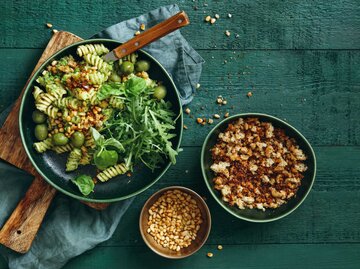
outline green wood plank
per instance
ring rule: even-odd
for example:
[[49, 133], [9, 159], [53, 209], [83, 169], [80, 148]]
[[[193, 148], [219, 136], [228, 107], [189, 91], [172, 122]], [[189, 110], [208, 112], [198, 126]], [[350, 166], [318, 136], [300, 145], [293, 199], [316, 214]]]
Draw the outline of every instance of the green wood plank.
[[[358, 165], [360, 162], [360, 147], [331, 147], [323, 146], [314, 148], [317, 159], [317, 172], [315, 184], [312, 189], [320, 192], [333, 191], [360, 191], [360, 166]], [[201, 147], [183, 147], [183, 152], [180, 153], [176, 165], [170, 167], [162, 179], [156, 184], [174, 184], [178, 183], [185, 184], [195, 184], [204, 185], [201, 172], [200, 161]], [[155, 184], [155, 190], [157, 188]], [[207, 191], [205, 194], [208, 195]]]
[[[288, 244], [278, 245], [270, 244], [264, 245], [253, 244], [249, 245], [224, 245], [223, 251], [218, 251], [215, 245], [206, 245], [196, 253], [188, 258], [180, 260], [169, 260], [158, 256], [145, 246], [131, 247], [132, 246], [116, 247], [98, 247], [83, 254], [75, 258], [62, 268], [66, 269], [94, 269], [123, 268], [151, 268], [202, 268], [207, 269], [230, 268], [277, 269], [299, 268], [334, 269], [355, 269], [359, 268], [360, 260], [360, 244], [325, 244], [321, 245], [313, 244]], [[7, 265], [4, 260], [0, 257], [0, 269], [8, 269]], [[207, 252], [211, 252], [215, 255], [210, 260], [206, 255]]]
[[[235, 245], [224, 246], [223, 251], [218, 251], [215, 245], [208, 245], [204, 247], [198, 252], [188, 258], [180, 260], [170, 260], [160, 257], [153, 253], [146, 246], [138, 247], [101, 247], [90, 251], [81, 256], [76, 258], [68, 263], [63, 269], [78, 268], [76, 269], [129, 268], [202, 268], [207, 269], [230, 268], [277, 269], [299, 268], [334, 269], [358, 269], [360, 262], [360, 244], [330, 244], [322, 245], [306, 244], [262, 245], [252, 244], [250, 245]], [[210, 260], [206, 255], [207, 251], [215, 254]]]
[[[357, 122], [360, 116], [359, 104], [360, 100], [360, 50], [354, 51], [249, 51], [245, 52], [235, 51], [217, 51], [208, 50], [200, 52], [206, 61], [201, 82], [201, 87], [190, 106], [194, 119], [185, 114], [185, 124], [190, 128], [184, 131], [183, 146], [200, 146], [208, 132], [213, 126], [209, 125], [204, 127], [196, 124], [196, 117], [211, 117], [215, 112], [223, 115], [227, 110], [231, 114], [249, 112], [261, 112], [271, 114], [286, 120], [297, 128], [306, 136], [313, 145], [360, 145], [360, 126]], [[41, 53], [41, 49], [0, 49], [0, 58], [4, 61], [0, 68], [0, 111], [13, 102], [17, 97], [38, 57]], [[220, 107], [215, 103], [216, 97], [221, 94], [228, 99], [228, 105]], [[246, 98], [247, 91], [253, 91], [253, 97]], [[225, 65], [224, 59], [228, 61]]]
[[[360, 234], [358, 228], [360, 223], [359, 218], [358, 207], [354, 201], [358, 201], [360, 197], [360, 191], [338, 191], [326, 192], [312, 191], [304, 204], [288, 217], [274, 223], [260, 224], [253, 224], [238, 220], [226, 212], [207, 194], [207, 190], [202, 185], [188, 184], [180, 184], [195, 190], [201, 194], [206, 194], [207, 199], [207, 203], [211, 211], [213, 224], [211, 233], [208, 240], [207, 244], [267, 244], [278, 243], [282, 244], [315, 243], [321, 244], [328, 243], [360, 243]], [[132, 210], [128, 211], [112, 238], [101, 245], [105, 246], [131, 246], [144, 244], [138, 229], [134, 229], [137, 225], [141, 209], [145, 201], [152, 193], [161, 188], [171, 185], [172, 184], [156, 184], [157, 188], [153, 188], [143, 195], [138, 197], [132, 206]], [[340, 205], [346, 205], [346, 209], [339, 206]], [[349, 212], [353, 212], [350, 217]]]
[[[203, 1], [182, 1], [177, 4], [190, 15], [191, 25], [182, 31], [196, 49], [206, 49], [210, 48], [225, 49], [233, 48], [250, 49], [351, 49], [359, 48], [360, 36], [355, 34], [360, 27], [360, 20], [359, 3], [355, 0], [323, 0], [314, 2], [310, 0], [299, 1], [295, 0], [283, 1], [261, 1], [240, 0], [236, 1], [206, 1], [206, 7]], [[51, 21], [56, 29], [67, 30], [84, 37], [88, 37], [106, 27], [123, 20], [139, 15], [157, 7], [171, 3], [165, 0], [149, 1], [128, 1], [108, 0], [105, 5], [103, 1], [48, 1], [45, 6], [44, 1], [17, 1], [5, 0], [0, 2], [0, 8], [2, 12], [0, 23], [1, 34], [0, 41], [0, 47], [23, 47], [40, 48], [45, 46], [50, 34], [44, 24]], [[204, 23], [204, 16], [209, 15], [213, 16], [216, 12], [222, 17], [213, 25]], [[233, 33], [230, 37], [225, 37], [224, 32], [228, 29]], [[232, 13], [232, 19], [227, 18], [227, 13]], [[239, 33], [238, 39], [234, 36]], [[198, 9], [194, 9], [195, 5]]]
[[157, 183], [138, 197], [122, 221], [112, 239], [105, 243], [106, 246], [135, 245], [143, 244], [139, 231], [133, 228], [137, 226], [139, 215], [142, 207], [148, 197], [157, 190], [172, 185], [183, 185], [193, 189], [206, 198], [212, 214], [213, 226], [208, 243], [213, 244], [240, 244], [261, 243], [265, 244], [276, 243], [328, 243], [332, 242], [341, 243], [360, 243], [360, 233], [358, 228], [360, 224], [360, 215], [357, 202], [360, 198], [360, 167], [354, 164], [360, 163], [360, 147], [316, 147], [318, 161], [318, 172], [313, 190], [302, 206], [289, 216], [274, 223], [259, 224], [259, 225], [238, 220], [223, 210], [211, 196], [204, 184], [199, 163], [192, 160], [200, 158], [200, 148], [187, 148], [181, 153], [176, 166], [171, 167], [164, 177]]
[[[195, 117], [208, 117], [216, 113], [223, 115], [226, 111], [231, 114], [249, 112], [261, 112], [271, 114], [286, 120], [297, 128], [315, 145], [359, 145], [360, 139], [360, 126], [357, 122], [360, 115], [359, 105], [360, 101], [360, 71], [357, 67], [360, 63], [359, 51], [254, 51], [249, 52], [229, 51], [203, 51], [202, 54], [206, 61], [201, 82], [202, 86], [189, 107], [193, 112], [194, 118], [185, 117], [185, 123], [191, 130], [196, 129], [196, 135], [192, 134], [184, 138], [184, 145], [199, 145], [212, 126], [195, 126]], [[215, 104], [217, 95], [221, 95], [228, 99], [228, 105], [220, 107]], [[246, 95], [250, 90], [254, 96], [248, 99]]]
[[[220, 208], [209, 194], [203, 182], [199, 165], [194, 159], [199, 159], [200, 147], [186, 147], [180, 155], [177, 165], [172, 167], [162, 180], [136, 198], [131, 211], [128, 211], [112, 238], [102, 245], [107, 247], [122, 246], [140, 246], [144, 244], [137, 229], [138, 218], [142, 206], [147, 198], [154, 192], [159, 189], [167, 186], [180, 184], [192, 188], [206, 198], [212, 214], [213, 228], [207, 244], [237, 245], [242, 244], [272, 244], [277, 243], [284, 244], [315, 243], [319, 244], [330, 243], [360, 243], [360, 234], [358, 228], [360, 224], [360, 214], [356, 201], [360, 200], [360, 168], [357, 164], [360, 160], [360, 147], [315, 147], [318, 159], [318, 174], [314, 187], [308, 198], [300, 208], [289, 216], [277, 222], [258, 225], [237, 220]], [[123, 248], [118, 250], [122, 252]]]
[[8, 106], [12, 104], [18, 97], [27, 80], [40, 57], [43, 50], [28, 50], [6, 49], [0, 49], [0, 56], [2, 59], [2, 63], [0, 66], [0, 111], [2, 111]]
[[8, 269], [7, 263], [3, 257], [1, 255], [0, 257], [0, 269]]
[[[360, 197], [360, 129], [359, 120], [360, 86], [360, 42], [360, 35], [356, 34], [360, 26], [360, 6], [357, 0], [327, 1], [296, 0], [282, 1], [205, 1], [194, 0], [177, 3], [189, 14], [192, 24], [181, 31], [206, 60], [200, 89], [190, 107], [194, 118], [185, 115], [185, 124], [190, 128], [184, 132], [183, 144], [184, 152], [179, 156], [178, 164], [170, 169], [163, 179], [138, 197], [111, 239], [100, 246], [71, 261], [65, 268], [143, 268], [153, 264], [160, 268], [360, 268], [360, 214], [357, 203]], [[208, 117], [215, 113], [223, 114], [227, 111], [231, 114], [250, 111], [268, 113], [285, 119], [299, 129], [315, 147], [318, 163], [318, 174], [313, 190], [303, 205], [291, 215], [275, 223], [256, 225], [237, 220], [222, 210], [210, 196], [203, 182], [199, 162], [194, 162], [200, 155], [201, 146], [206, 134], [213, 126], [200, 126], [195, 123], [195, 117]], [[51, 35], [50, 30], [45, 27], [45, 22], [52, 22], [56, 29], [71, 31], [80, 36], [87, 37], [109, 25], [140, 14], [169, 2], [164, 0], [150, 1], [126, 1], [110, 0], [105, 3], [93, 1], [60, 1], [54, 2], [1, 0], [0, 41], [0, 112], [16, 99], [27, 78]], [[213, 229], [206, 246], [189, 259], [178, 261], [169, 261], [156, 256], [144, 245], [137, 228], [138, 216], [144, 201], [155, 191], [163, 187], [177, 184], [188, 186], [206, 197], [213, 216]], [[203, 22], [204, 16], [219, 13], [221, 17], [214, 26]], [[215, 98], [220, 94], [228, 99], [228, 106], [218, 107], [215, 103]], [[7, 268], [5, 260], [0, 257], [0, 269]], [[224, 250], [220, 252], [216, 250], [216, 244], [224, 244]], [[214, 252], [214, 258], [209, 259], [205, 256], [208, 251]], [[245, 94], [251, 90], [255, 95], [248, 100]], [[225, 29], [233, 34], [228, 38], [224, 34]], [[232, 19], [226, 18], [227, 13], [232, 13]]]

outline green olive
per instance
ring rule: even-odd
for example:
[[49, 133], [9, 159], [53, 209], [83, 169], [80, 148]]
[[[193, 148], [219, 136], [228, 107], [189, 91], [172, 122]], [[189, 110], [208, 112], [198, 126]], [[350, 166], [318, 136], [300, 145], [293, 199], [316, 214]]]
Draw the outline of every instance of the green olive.
[[32, 116], [33, 122], [38, 124], [43, 123], [46, 121], [46, 115], [42, 112], [38, 110], [35, 110], [32, 114]]
[[78, 132], [74, 132], [71, 137], [71, 143], [74, 147], [79, 148], [84, 144], [85, 138], [84, 134], [82, 132], [76, 131]]
[[113, 72], [110, 76], [110, 80], [116, 82], [121, 82], [121, 77], [115, 72]]
[[63, 133], [59, 133], [55, 134], [52, 138], [53, 144], [57, 146], [63, 146], [67, 144], [69, 140]]
[[148, 71], [150, 68], [150, 62], [145, 60], [141, 60], [137, 62], [136, 61], [135, 67], [136, 71], [140, 72], [144, 71]]
[[47, 138], [48, 134], [47, 125], [45, 124], [39, 124], [35, 126], [35, 137], [40, 141], [45, 140]]
[[134, 64], [128, 61], [123, 62], [120, 66], [120, 72], [123, 74], [127, 74], [125, 75], [131, 74], [134, 70]]
[[164, 98], [166, 96], [167, 92], [166, 87], [162, 85], [160, 85], [154, 88], [154, 92], [153, 96], [157, 99], [160, 100]]

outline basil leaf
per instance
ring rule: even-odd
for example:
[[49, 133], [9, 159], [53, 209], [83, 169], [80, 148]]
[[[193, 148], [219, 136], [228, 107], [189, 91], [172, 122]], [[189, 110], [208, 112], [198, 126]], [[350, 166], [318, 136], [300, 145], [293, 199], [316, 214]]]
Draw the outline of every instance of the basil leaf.
[[104, 150], [99, 150], [95, 153], [94, 158], [94, 162], [98, 169], [103, 170], [107, 168], [116, 164], [118, 160], [118, 153], [114, 150], [110, 150], [102, 149]]
[[110, 97], [110, 96], [115, 95], [119, 95], [124, 92], [124, 86], [122, 83], [116, 82], [113, 82], [109, 83], [104, 83], [100, 88], [97, 94], [97, 97], [100, 101]]
[[104, 142], [104, 146], [110, 146], [114, 147], [118, 150], [120, 151], [124, 151], [124, 148], [122, 144], [117, 140], [113, 138], [110, 138], [108, 139]]
[[91, 127], [91, 130], [90, 128], [92, 136], [96, 144], [101, 146], [104, 142], [104, 138], [103, 137], [95, 128]]
[[81, 193], [85, 196], [89, 195], [92, 191], [93, 192], [95, 185], [91, 177], [87, 175], [81, 175], [79, 176], [78, 176], [74, 179], [71, 180], [79, 189]]
[[134, 95], [138, 95], [146, 89], [146, 82], [143, 78], [137, 77], [133, 77], [128, 80], [127, 80], [126, 84], [126, 88], [128, 92], [132, 93]]

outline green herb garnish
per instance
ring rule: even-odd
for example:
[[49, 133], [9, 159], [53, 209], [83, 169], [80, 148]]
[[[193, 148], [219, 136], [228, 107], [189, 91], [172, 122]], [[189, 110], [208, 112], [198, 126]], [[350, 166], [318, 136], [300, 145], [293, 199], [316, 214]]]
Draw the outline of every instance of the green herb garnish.
[[81, 193], [85, 196], [89, 195], [92, 191], [93, 192], [95, 184], [94, 183], [91, 177], [87, 175], [82, 175], [78, 176], [74, 179], [71, 180], [79, 189]]
[[[94, 162], [98, 169], [104, 170], [105, 169], [116, 164], [118, 160], [118, 155], [117, 150], [121, 152], [125, 150], [122, 144], [117, 140], [113, 138], [105, 139], [96, 129], [92, 128], [91, 129], [92, 135], [95, 141], [96, 149], [94, 156]], [[110, 147], [112, 147], [116, 149], [116, 150], [112, 150], [106, 149]]]
[[124, 84], [117, 82], [111, 82], [109, 83], [104, 83], [100, 88], [97, 94], [97, 97], [100, 101], [110, 97], [110, 96], [115, 95], [121, 95], [124, 91]]
[[125, 109], [114, 113], [112, 117], [105, 123], [105, 127], [102, 132], [107, 137], [113, 138], [117, 141], [121, 141], [121, 145], [125, 148], [122, 155], [127, 166], [131, 168], [133, 164], [141, 161], [152, 170], [158, 168], [160, 163], [164, 162], [164, 158], [169, 158], [172, 163], [175, 164], [178, 151], [172, 148], [171, 139], [177, 135], [170, 133], [175, 127], [175, 115], [171, 109], [171, 103], [152, 98], [153, 89], [147, 87], [144, 79], [137, 77], [132, 77], [125, 84], [124, 99]]

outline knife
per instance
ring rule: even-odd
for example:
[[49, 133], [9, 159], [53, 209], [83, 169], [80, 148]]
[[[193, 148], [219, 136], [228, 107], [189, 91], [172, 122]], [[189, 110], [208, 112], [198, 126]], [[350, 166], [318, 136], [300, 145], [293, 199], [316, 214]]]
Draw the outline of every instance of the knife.
[[128, 55], [156, 40], [176, 30], [189, 24], [190, 23], [189, 19], [187, 15], [183, 10], [175, 15], [164, 21], [158, 24], [138, 35], [119, 46], [114, 49], [102, 57], [107, 62], [111, 61], [115, 61]]

